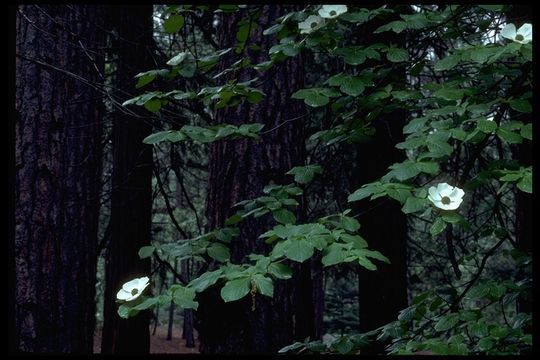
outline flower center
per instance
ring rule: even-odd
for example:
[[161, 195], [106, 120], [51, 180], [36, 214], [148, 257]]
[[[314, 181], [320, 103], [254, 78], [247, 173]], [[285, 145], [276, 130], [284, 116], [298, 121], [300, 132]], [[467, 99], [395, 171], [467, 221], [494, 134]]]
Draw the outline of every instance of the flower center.
[[519, 34], [517, 34], [515, 38], [515, 39], [519, 41], [523, 41], [524, 39], [523, 35]]
[[336, 11], [332, 10], [331, 10], [329, 14], [332, 16], [333, 16], [337, 15]]
[[139, 291], [137, 288], [133, 288], [135, 289], [132, 289], [131, 294], [132, 296], [136, 295]]
[[312, 22], [310, 26], [311, 28], [315, 28], [317, 25], [317, 23], [316, 22]]
[[450, 203], [451, 201], [449, 197], [447, 196], [445, 196], [441, 198], [441, 202], [445, 205], [451, 204]]

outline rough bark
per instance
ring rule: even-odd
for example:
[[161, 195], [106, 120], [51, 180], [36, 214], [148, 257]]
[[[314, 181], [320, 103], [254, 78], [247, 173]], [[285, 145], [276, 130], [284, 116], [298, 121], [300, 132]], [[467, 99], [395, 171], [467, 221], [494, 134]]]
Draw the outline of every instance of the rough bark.
[[[124, 283], [134, 278], [150, 275], [150, 260], [139, 260], [138, 253], [140, 247], [149, 245], [151, 240], [152, 181], [152, 146], [143, 144], [142, 140], [151, 133], [152, 127], [147, 118], [128, 115], [121, 109], [116, 109], [113, 115], [113, 168], [111, 210], [111, 240], [106, 253], [106, 284], [104, 306], [104, 322], [101, 352], [107, 354], [144, 354], [149, 352], [149, 315], [146, 311], [130, 319], [121, 319], [117, 314], [116, 293]], [[152, 41], [152, 5], [129, 6], [129, 11], [123, 6], [110, 6], [111, 23], [117, 35], [112, 37], [112, 46], [117, 57], [114, 83], [120, 103], [136, 93], [134, 77], [137, 73], [150, 69], [153, 65], [149, 47]]]
[[95, 309], [96, 254], [100, 180], [102, 100], [99, 92], [85, 82], [99, 83], [103, 65], [103, 55], [100, 51], [105, 37], [96, 27], [103, 23], [103, 8], [99, 6], [73, 5], [20, 5], [16, 19], [16, 144], [15, 246], [16, 296], [16, 347], [19, 351], [32, 352], [92, 353]]
[[[258, 105], [243, 103], [237, 107], [218, 111], [216, 122], [237, 124], [255, 122], [266, 124], [264, 130], [276, 129], [262, 135], [260, 140], [246, 139], [219, 142], [212, 145], [210, 151], [209, 190], [207, 202], [208, 229], [223, 227], [224, 220], [233, 214], [232, 206], [239, 201], [261, 196], [263, 187], [271, 182], [278, 184], [290, 183], [291, 178], [283, 174], [290, 169], [303, 163], [304, 138], [303, 131], [303, 118], [283, 123], [287, 120], [296, 118], [304, 113], [302, 102], [289, 99], [291, 94], [302, 87], [303, 72], [301, 59], [296, 56], [271, 69], [261, 77], [261, 89], [266, 95]], [[308, 267], [302, 280], [307, 289], [296, 288], [293, 281], [276, 281], [273, 299], [258, 295], [255, 298], [255, 310], [251, 311], [252, 301], [250, 295], [240, 301], [224, 304], [217, 289], [212, 289], [202, 294], [197, 314], [201, 353], [267, 353], [274, 352], [293, 341], [295, 334], [295, 324], [299, 329], [315, 316], [312, 309], [309, 315], [295, 314], [294, 297], [305, 295], [306, 302], [299, 304], [301, 308], [308, 309], [313, 306], [311, 297], [311, 275]], [[241, 234], [231, 242], [231, 262], [242, 263], [250, 253], [267, 253], [269, 247], [258, 239], [258, 235], [276, 224], [269, 215], [260, 218], [246, 220], [240, 227]], [[263, 36], [262, 31], [270, 25], [274, 19], [290, 11], [285, 6], [264, 5], [260, 17], [256, 22], [260, 26], [252, 32], [247, 51], [252, 63], [256, 64], [267, 60], [267, 51], [276, 41], [274, 36]], [[235, 15], [229, 14], [221, 17], [219, 43], [222, 48], [236, 45], [237, 22], [243, 18], [243, 12]], [[261, 75], [251, 70], [242, 72], [239, 80], [244, 81]], [[256, 44], [261, 47], [259, 52], [249, 49], [249, 44]], [[228, 65], [222, 64], [220, 71]]]

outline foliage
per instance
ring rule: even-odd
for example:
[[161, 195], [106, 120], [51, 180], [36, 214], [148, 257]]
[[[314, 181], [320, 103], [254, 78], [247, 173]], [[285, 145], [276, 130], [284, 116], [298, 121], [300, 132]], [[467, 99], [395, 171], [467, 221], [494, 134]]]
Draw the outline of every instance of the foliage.
[[[342, 150], [346, 145], [366, 141], [374, 132], [373, 124], [383, 114], [404, 108], [411, 116], [403, 130], [405, 140], [394, 145], [408, 155], [405, 161], [391, 165], [385, 175], [354, 190], [347, 201], [363, 203], [381, 198], [399, 202], [409, 218], [411, 247], [418, 264], [429, 257], [422, 270], [409, 270], [414, 295], [411, 305], [402, 311], [396, 321], [364, 334], [344, 335], [327, 344], [317, 340], [289, 345], [279, 352], [354, 353], [371, 341], [384, 341], [390, 354], [406, 354], [427, 350], [440, 354], [519, 354], [531, 349], [530, 314], [514, 311], [516, 301], [530, 292], [530, 259], [519, 251], [516, 226], [509, 217], [517, 192], [532, 193], [532, 167], [513, 157], [518, 145], [532, 141], [531, 111], [532, 44], [500, 39], [497, 35], [505, 18], [502, 6], [479, 6], [457, 5], [411, 7], [410, 15], [386, 6], [373, 9], [351, 6], [331, 14], [316, 4], [283, 16], [262, 32], [278, 41], [268, 52], [269, 61], [252, 65], [245, 54], [250, 34], [254, 31], [259, 12], [257, 6], [231, 6], [214, 10], [219, 13], [243, 11], [247, 17], [237, 25], [237, 47], [199, 56], [185, 49], [169, 59], [167, 69], [151, 70], [136, 76], [140, 89], [159, 79], [187, 84], [192, 78], [208, 75], [224, 55], [239, 58], [227, 69], [212, 77], [214, 81], [225, 73], [251, 67], [261, 74], [291, 57], [308, 55], [322, 63], [339, 63], [339, 73], [323, 73], [310, 86], [293, 92], [292, 101], [303, 101], [316, 120], [329, 113], [332, 121], [322, 122], [320, 128], [310, 136], [306, 148], [324, 147]], [[236, 204], [236, 213], [225, 222], [224, 227], [178, 243], [158, 244], [140, 251], [141, 258], [154, 255], [167, 260], [190, 259], [219, 265], [184, 284], [171, 286], [168, 293], [120, 305], [118, 312], [124, 318], [173, 299], [182, 308], [197, 309], [197, 294], [213, 286], [220, 286], [223, 302], [237, 301], [247, 296], [272, 296], [274, 281], [291, 278], [290, 262], [303, 262], [319, 255], [324, 267], [354, 263], [372, 272], [378, 268], [374, 260], [389, 263], [383, 254], [368, 248], [368, 241], [360, 235], [361, 225], [349, 210], [326, 213], [300, 225], [294, 213], [299, 197], [327, 170], [320, 164], [313, 163], [289, 170], [295, 182], [287, 185], [268, 184], [262, 196]], [[266, 96], [258, 89], [258, 77], [245, 81], [233, 80], [221, 85], [168, 91], [152, 90], [126, 101], [124, 105], [139, 105], [156, 114], [173, 103], [197, 103], [209, 112], [246, 102], [256, 104]], [[190, 124], [152, 134], [143, 141], [148, 144], [189, 141], [205, 143], [263, 136], [261, 124], [248, 123], [239, 125], [202, 126]], [[268, 254], [250, 254], [249, 263], [231, 264], [228, 246], [245, 218], [271, 215], [277, 224], [258, 237], [272, 248]], [[465, 200], [457, 210], [439, 210], [426, 199], [429, 186], [446, 181], [465, 190]], [[355, 30], [374, 21], [383, 24], [374, 31], [407, 35], [410, 45], [405, 49], [392, 44], [352, 42]], [[174, 33], [181, 29], [189, 12], [203, 12], [209, 9], [188, 10], [189, 6], [173, 6], [164, 24], [165, 32]], [[387, 83], [393, 70], [400, 68], [408, 71], [409, 83]], [[496, 273], [489, 263], [493, 260], [502, 264], [501, 279], [489, 278]], [[438, 263], [441, 246], [447, 246], [444, 266]], [[421, 288], [433, 283], [444, 284], [425, 291]]]

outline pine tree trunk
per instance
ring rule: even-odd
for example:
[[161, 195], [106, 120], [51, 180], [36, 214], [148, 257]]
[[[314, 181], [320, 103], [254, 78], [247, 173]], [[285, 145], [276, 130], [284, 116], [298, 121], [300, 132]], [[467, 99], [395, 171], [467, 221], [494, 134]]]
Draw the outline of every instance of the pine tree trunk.
[[[303, 164], [304, 139], [302, 119], [284, 121], [300, 117], [304, 112], [303, 103], [290, 99], [291, 93], [303, 87], [303, 72], [301, 59], [296, 56], [271, 69], [261, 77], [262, 83], [260, 88], [266, 95], [258, 105], [243, 103], [239, 106], [218, 111], [216, 123], [234, 123], [256, 122], [265, 124], [264, 130], [276, 129], [262, 135], [260, 140], [246, 139], [227, 141], [212, 144], [210, 149], [209, 190], [207, 202], [208, 229], [223, 227], [224, 220], [233, 214], [232, 206], [239, 201], [261, 196], [263, 187], [271, 182], [278, 184], [290, 183], [291, 178], [283, 174], [293, 167]], [[294, 295], [298, 296], [299, 289], [294, 287], [294, 281], [275, 281], [273, 299], [256, 295], [255, 311], [251, 311], [253, 301], [249, 295], [242, 300], [224, 304], [217, 289], [211, 289], [200, 295], [200, 305], [197, 313], [201, 353], [266, 353], [275, 352], [294, 340], [295, 325], [306, 326], [298, 320], [314, 319], [314, 311], [303, 317], [298, 314], [295, 322]], [[240, 227], [241, 234], [231, 243], [231, 261], [236, 264], [245, 261], [248, 254], [253, 253], [266, 254], [269, 247], [257, 238], [263, 231], [274, 226], [275, 222], [269, 215], [244, 221]], [[276, 43], [275, 36], [263, 36], [262, 31], [270, 25], [274, 19], [290, 11], [285, 6], [265, 5], [257, 22], [259, 26], [252, 34], [249, 44], [256, 44], [261, 47], [259, 51], [248, 50], [251, 62], [256, 64], [267, 60], [267, 50]], [[236, 45], [237, 22], [242, 19], [244, 12], [221, 17], [219, 41], [221, 48], [227, 48]], [[241, 82], [261, 75], [250, 69], [239, 76]], [[308, 268], [303, 282], [311, 293], [311, 275]], [[300, 304], [301, 308], [308, 308], [313, 305], [310, 301]], [[221, 64], [222, 71], [228, 64]]]
[[20, 5], [16, 19], [16, 109], [18, 117], [16, 121], [16, 206], [15, 210], [16, 334], [17, 350], [28, 352], [92, 353], [95, 318], [95, 302], [96, 252], [100, 186], [102, 99], [100, 93], [87, 83], [99, 84], [103, 70], [103, 55], [100, 51], [104, 43], [103, 33], [96, 27], [103, 23], [103, 8], [99, 6], [73, 5]]
[[[141, 143], [143, 139], [151, 133], [152, 129], [148, 119], [128, 115], [121, 109], [115, 109], [113, 121], [113, 169], [111, 209], [111, 241], [106, 253], [106, 284], [104, 304], [104, 323], [102, 341], [102, 354], [145, 354], [149, 352], [150, 343], [149, 332], [149, 312], [143, 312], [130, 319], [121, 319], [117, 314], [116, 293], [124, 283], [134, 278], [150, 275], [150, 260], [139, 260], [138, 253], [140, 247], [149, 245], [151, 240], [152, 181], [152, 147]], [[115, 95], [120, 103], [136, 93], [134, 76], [138, 73], [152, 68], [151, 54], [148, 48], [152, 41], [153, 25], [152, 21], [153, 9], [152, 4], [126, 7], [111, 6], [111, 23], [115, 28], [118, 37], [113, 36], [112, 46], [117, 56], [114, 84], [118, 90]]]

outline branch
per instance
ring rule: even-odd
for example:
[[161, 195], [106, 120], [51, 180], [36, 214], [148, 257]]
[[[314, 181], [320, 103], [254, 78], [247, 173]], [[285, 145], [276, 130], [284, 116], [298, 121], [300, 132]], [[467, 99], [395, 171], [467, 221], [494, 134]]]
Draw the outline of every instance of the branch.
[[173, 210], [168, 197], [165, 191], [158, 171], [155, 162], [153, 165], [153, 170], [156, 177], [157, 183], [165, 201], [166, 207], [169, 215], [172, 221], [176, 228], [185, 239], [189, 239], [190, 237], [181, 227], [177, 221], [173, 213]]

